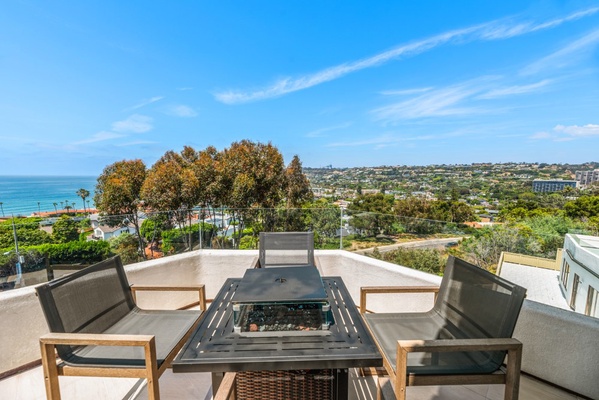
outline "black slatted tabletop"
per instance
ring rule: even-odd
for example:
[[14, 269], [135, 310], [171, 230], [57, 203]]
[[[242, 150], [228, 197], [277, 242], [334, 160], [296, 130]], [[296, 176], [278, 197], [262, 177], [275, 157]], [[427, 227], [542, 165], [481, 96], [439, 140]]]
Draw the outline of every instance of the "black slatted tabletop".
[[323, 282], [334, 320], [327, 334], [319, 331], [288, 335], [283, 332], [273, 332], [273, 336], [256, 336], [234, 333], [233, 313], [231, 301], [240, 283], [240, 279], [228, 279], [203, 317], [202, 321], [194, 334], [190, 338], [172, 364], [174, 372], [212, 372], [309, 369], [372, 367], [382, 366], [382, 358], [374, 341], [365, 326], [341, 278], [337, 277], [323, 277]]

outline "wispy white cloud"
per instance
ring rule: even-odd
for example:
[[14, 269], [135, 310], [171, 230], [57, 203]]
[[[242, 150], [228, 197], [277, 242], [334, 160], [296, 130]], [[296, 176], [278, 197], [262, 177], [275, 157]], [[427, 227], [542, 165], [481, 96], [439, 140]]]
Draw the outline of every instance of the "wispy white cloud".
[[477, 98], [482, 99], [491, 99], [513, 95], [522, 94], [533, 92], [544, 87], [548, 85], [552, 81], [547, 79], [536, 83], [525, 85], [517, 85], [503, 88], [495, 89], [489, 91], [477, 97]]
[[125, 110], [128, 111], [132, 111], [143, 107], [161, 100], [165, 98], [162, 96], [155, 96], [148, 99], [143, 100], [139, 103]]
[[192, 108], [188, 106], [184, 105], [172, 105], [165, 108], [165, 113], [172, 116], [181, 117], [195, 117], [198, 115], [196, 111]]
[[558, 68], [562, 68], [575, 62], [582, 56], [593, 50], [596, 45], [599, 44], [599, 28], [586, 35], [555, 52], [529, 65], [521, 71], [522, 75], [529, 75], [537, 73], [547, 68], [557, 69]]
[[391, 50], [383, 52], [371, 57], [327, 68], [315, 73], [296, 78], [285, 78], [264, 89], [248, 92], [231, 90], [215, 93], [215, 98], [219, 101], [228, 104], [242, 103], [276, 97], [289, 93], [304, 89], [339, 78], [353, 72], [381, 65], [391, 60], [404, 56], [415, 55], [476, 31], [480, 27], [471, 27], [466, 29], [451, 31], [426, 39], [397, 47]]
[[152, 123], [153, 119], [147, 116], [137, 114], [133, 114], [126, 119], [122, 121], [117, 121], [112, 124], [112, 130], [116, 132], [131, 133], [143, 133], [149, 131], [153, 129]]
[[581, 126], [575, 125], [566, 126], [561, 124], [554, 127], [550, 133], [545, 131], [536, 133], [530, 136], [530, 139], [537, 140], [550, 140], [560, 142], [569, 141], [585, 137], [599, 137], [599, 124], [589, 124]]
[[336, 148], [341, 147], [352, 147], [372, 145], [378, 146], [388, 146], [398, 144], [399, 140], [396, 136], [389, 134], [384, 134], [377, 137], [362, 140], [352, 141], [348, 141], [336, 142], [328, 144], [327, 147], [332, 147]]
[[124, 135], [112, 132], [106, 131], [101, 131], [91, 136], [90, 138], [79, 141], [72, 143], [74, 145], [87, 144], [92, 143], [109, 140], [119, 138], [124, 136]]
[[486, 77], [480, 79], [429, 91], [423, 94], [410, 99], [398, 102], [373, 110], [372, 112], [376, 120], [388, 122], [393, 122], [401, 120], [434, 117], [440, 117], [464, 115], [485, 113], [489, 111], [484, 109], [465, 105], [465, 101], [486, 90], [488, 90], [490, 82], [496, 79], [495, 77]]
[[375, 149], [381, 149], [383, 148], [397, 146], [401, 144], [404, 145], [408, 143], [414, 142], [435, 140], [457, 136], [462, 134], [452, 132], [448, 133], [435, 135], [430, 134], [424, 135], [408, 136], [389, 133], [382, 134], [372, 138], [353, 141], [346, 141], [329, 143], [326, 147], [331, 147], [335, 148], [344, 147], [351, 147], [370, 146]]
[[599, 124], [588, 124], [583, 126], [576, 125], [566, 126], [562, 125], [558, 125], [554, 127], [554, 131], [576, 137], [599, 136]]
[[343, 129], [347, 128], [353, 124], [352, 122], [347, 122], [345, 123], [329, 127], [322, 128], [315, 130], [312, 131], [306, 134], [305, 137], [313, 138], [322, 137], [326, 137], [325, 133], [336, 130]]
[[182, 88], [177, 88], [177, 90], [182, 91], [186, 91], [193, 90], [193, 88], [191, 87], [180, 87]]
[[538, 132], [530, 136], [530, 139], [540, 140], [544, 139], [548, 139], [552, 138], [552, 135], [550, 133], [542, 131], [543, 132]]
[[434, 88], [430, 87], [427, 87], [423, 88], [408, 89], [402, 90], [391, 90], [383, 91], [379, 92], [379, 94], [387, 96], [399, 96], [415, 94], [423, 93], [429, 91]]
[[482, 30], [480, 37], [481, 39], [494, 40], [509, 38], [547, 29], [554, 28], [565, 23], [583, 18], [595, 14], [599, 11], [599, 7], [593, 7], [588, 9], [579, 11], [565, 16], [548, 21], [539, 23], [531, 22], [518, 22], [508, 19], [501, 21], [495, 21], [495, 23], [485, 26]]
[[148, 144], [154, 144], [159, 143], [154, 141], [140, 140], [136, 140], [138, 141], [133, 141], [117, 144], [115, 145], [118, 147], [124, 147], [141, 145]]
[[449, 43], [496, 40], [514, 37], [541, 30], [553, 28], [566, 22], [579, 19], [599, 12], [599, 7], [591, 8], [549, 21], [540, 23], [528, 22], [523, 23], [506, 20], [494, 21], [466, 28], [446, 32], [422, 40], [400, 45], [390, 50], [362, 59], [333, 66], [314, 73], [294, 78], [289, 77], [278, 80], [273, 84], [262, 89], [246, 91], [242, 90], [227, 90], [214, 93], [216, 100], [228, 104], [237, 104], [277, 97], [293, 92], [305, 89], [340, 78], [348, 74], [365, 69], [379, 66], [393, 60], [419, 54]]

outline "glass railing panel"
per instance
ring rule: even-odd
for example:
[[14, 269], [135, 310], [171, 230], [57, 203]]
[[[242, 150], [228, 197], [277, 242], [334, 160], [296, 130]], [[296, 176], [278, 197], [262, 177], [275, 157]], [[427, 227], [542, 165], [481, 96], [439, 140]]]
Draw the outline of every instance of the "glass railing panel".
[[259, 232], [266, 231], [282, 232], [297, 231], [314, 231], [316, 249], [355, 249], [354, 242], [364, 242], [368, 245], [377, 246], [392, 243], [395, 235], [464, 234], [464, 227], [446, 222], [414, 218], [407, 218], [389, 214], [355, 211], [332, 206], [324, 208], [281, 208], [271, 209], [259, 208], [243, 209], [200, 207], [186, 210], [139, 212], [135, 215], [130, 214], [108, 215], [75, 215], [68, 218], [18, 218], [0, 223], [0, 291], [37, 284], [84, 267], [116, 254], [120, 255], [125, 264], [174, 255], [201, 249], [257, 249]]

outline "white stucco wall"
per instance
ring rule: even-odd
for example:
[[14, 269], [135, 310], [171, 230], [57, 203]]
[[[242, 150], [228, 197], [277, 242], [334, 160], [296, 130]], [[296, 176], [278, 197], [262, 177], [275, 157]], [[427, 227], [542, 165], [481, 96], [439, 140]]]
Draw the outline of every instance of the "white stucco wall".
[[[599, 398], [599, 385], [597, 385], [599, 352], [599, 319], [589, 317], [526, 300], [514, 336], [524, 343], [523, 370], [536, 376], [592, 398]], [[182, 284], [205, 283], [208, 298], [213, 298], [228, 277], [242, 277], [246, 269], [252, 267], [259, 253], [255, 250], [241, 251], [231, 250], [201, 250], [132, 265], [126, 267], [128, 277], [131, 283], [144, 284]], [[0, 369], [0, 373], [11, 370], [40, 358], [38, 338], [48, 330], [33, 287], [28, 287], [0, 293]], [[323, 276], [341, 276], [355, 303], [359, 305], [359, 287], [364, 286], [382, 286], [409, 285], [430, 286], [439, 284], [442, 278], [341, 250], [315, 252]], [[368, 300], [368, 309], [379, 311], [423, 311], [432, 308], [433, 298], [432, 294], [408, 294], [404, 295], [369, 295]], [[196, 300], [193, 294], [169, 294], [158, 296], [154, 293], [147, 296], [140, 295], [140, 305], [144, 308], [168, 308], [179, 307]]]
[[525, 300], [513, 337], [523, 342], [523, 355], [522, 370], [535, 376], [593, 399], [599, 399], [599, 368], [598, 364], [599, 356], [599, 319], [590, 317], [536, 302]]
[[[257, 251], [201, 250], [126, 266], [129, 281], [133, 284], [182, 284], [205, 283], [208, 298], [213, 298], [227, 277], [241, 277], [246, 269], [251, 267], [258, 253]], [[49, 331], [33, 286], [0, 293], [0, 373], [12, 370], [30, 362], [40, 359], [39, 337]], [[155, 296], [140, 294], [139, 299], [141, 308], [174, 308], [183, 306], [197, 300], [193, 293], [171, 293], [164, 294], [155, 293]]]

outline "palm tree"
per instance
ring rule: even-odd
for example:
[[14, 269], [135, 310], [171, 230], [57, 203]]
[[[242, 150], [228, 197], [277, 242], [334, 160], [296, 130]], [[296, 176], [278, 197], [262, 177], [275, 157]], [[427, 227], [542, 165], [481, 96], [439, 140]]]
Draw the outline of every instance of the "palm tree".
[[86, 207], [85, 204], [85, 200], [88, 196], [89, 198], [90, 193], [89, 191], [83, 188], [80, 188], [76, 193], [78, 196], [82, 198], [84, 208], [83, 206], [84, 212]]
[[67, 205], [63, 208], [65, 209], [67, 214], [70, 212], [68, 211], [72, 208], [67, 202]]
[[2, 212], [2, 217], [6, 216], [4, 215], [3, 206], [3, 202], [0, 202], [0, 209]]
[[38, 206], [38, 216], [41, 216], [41, 210], [40, 203], [39, 201], [37, 202]]
[[53, 205], [55, 209], [55, 213], [58, 214], [57, 211], [57, 207], [58, 203], [54, 202]]

